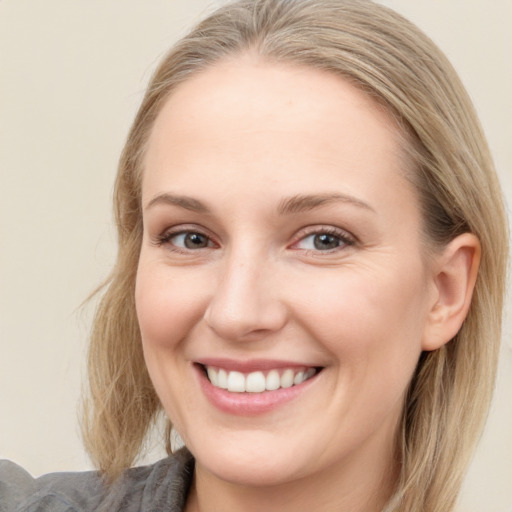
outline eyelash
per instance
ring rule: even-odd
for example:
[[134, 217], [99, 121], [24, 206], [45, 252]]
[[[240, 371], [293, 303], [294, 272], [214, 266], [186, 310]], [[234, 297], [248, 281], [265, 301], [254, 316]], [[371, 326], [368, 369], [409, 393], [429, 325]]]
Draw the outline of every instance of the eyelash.
[[319, 254], [317, 253], [329, 254], [340, 250], [347, 247], [352, 246], [356, 243], [355, 237], [344, 230], [330, 226], [314, 226], [306, 228], [306, 232], [301, 234], [300, 238], [291, 246], [295, 246], [309, 238], [322, 235], [327, 235], [331, 237], [335, 237], [339, 241], [339, 245], [331, 249], [322, 250], [318, 249], [302, 249], [308, 253], [312, 253]]
[[[326, 254], [336, 252], [346, 247], [355, 245], [357, 241], [355, 237], [344, 230], [330, 226], [311, 226], [302, 233], [290, 247], [294, 250], [302, 250], [295, 247], [308, 238], [321, 235], [326, 235], [337, 238], [340, 244], [333, 248], [324, 250], [318, 249], [302, 249], [305, 253]], [[195, 249], [176, 246], [172, 243], [172, 239], [181, 235], [198, 235], [207, 239], [208, 244], [218, 245], [210, 236], [201, 231], [191, 227], [190, 229], [182, 228], [175, 231], [167, 231], [157, 237], [154, 243], [158, 246], [169, 245], [171, 251], [184, 254], [188, 254], [197, 250], [212, 247], [212, 245]]]
[[[168, 245], [170, 249], [174, 252], [185, 254], [188, 254], [198, 249], [193, 249], [181, 247], [175, 245], [171, 242], [173, 238], [177, 237], [181, 235], [198, 235], [207, 239], [208, 244], [212, 243], [216, 245], [212, 238], [199, 230], [191, 228], [190, 229], [184, 228], [174, 231], [167, 231], [160, 235], [158, 235], [154, 243], [158, 246]], [[204, 248], [210, 248], [209, 246]]]

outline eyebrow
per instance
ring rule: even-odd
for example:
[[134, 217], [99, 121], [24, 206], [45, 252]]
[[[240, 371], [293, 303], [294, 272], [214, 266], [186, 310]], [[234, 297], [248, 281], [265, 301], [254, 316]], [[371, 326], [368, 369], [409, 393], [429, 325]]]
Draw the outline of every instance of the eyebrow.
[[375, 213], [375, 210], [368, 204], [361, 200], [350, 195], [338, 193], [325, 193], [327, 194], [304, 195], [297, 195], [280, 202], [278, 209], [279, 214], [286, 215], [308, 211], [334, 203], [339, 203], [339, 202], [352, 205]]
[[[279, 204], [277, 210], [280, 215], [287, 215], [314, 210], [314, 209], [334, 203], [339, 203], [350, 204], [360, 208], [375, 212], [373, 208], [362, 200], [346, 194], [336, 193], [327, 193], [323, 194], [297, 195], [282, 200]], [[159, 204], [172, 205], [180, 207], [197, 213], [210, 214], [211, 210], [202, 202], [191, 197], [167, 193], [163, 193], [156, 196], [146, 205], [145, 210]]]
[[177, 195], [167, 193], [163, 193], [154, 197], [150, 202], [146, 205], [145, 210], [149, 209], [149, 208], [159, 204], [174, 205], [194, 212], [201, 213], [211, 213], [209, 208], [205, 204], [198, 200], [187, 196]]

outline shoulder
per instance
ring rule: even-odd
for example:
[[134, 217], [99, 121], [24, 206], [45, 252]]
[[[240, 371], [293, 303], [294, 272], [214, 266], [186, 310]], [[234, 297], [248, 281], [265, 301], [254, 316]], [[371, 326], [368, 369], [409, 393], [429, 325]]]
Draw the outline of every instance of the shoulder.
[[94, 471], [50, 474], [35, 479], [18, 465], [8, 461], [0, 461], [0, 512], [84, 512], [94, 510], [135, 512], [141, 510], [159, 512], [180, 512], [183, 508], [193, 472], [193, 458], [188, 452], [183, 451], [175, 456], [169, 457], [149, 466], [132, 468], [125, 471], [119, 479], [110, 486], [106, 484], [100, 473]]
[[19, 466], [9, 461], [0, 461], [0, 480], [1, 512], [26, 512], [51, 510], [57, 512], [91, 510], [91, 508], [83, 508], [96, 505], [105, 490], [102, 480], [97, 472], [67, 473], [52, 473], [36, 479]]

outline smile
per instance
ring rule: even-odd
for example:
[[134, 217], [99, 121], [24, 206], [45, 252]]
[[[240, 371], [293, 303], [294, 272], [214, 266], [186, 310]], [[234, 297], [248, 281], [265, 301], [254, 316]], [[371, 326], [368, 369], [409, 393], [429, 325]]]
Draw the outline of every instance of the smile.
[[297, 400], [315, 386], [316, 382], [321, 382], [324, 367], [269, 359], [244, 361], [220, 358], [210, 358], [200, 361], [195, 361], [193, 365], [200, 386], [205, 396], [214, 407], [224, 413], [237, 416], [253, 416], [269, 413]]
[[256, 371], [248, 373], [244, 373], [237, 371], [229, 371], [225, 369], [211, 366], [203, 366], [206, 373], [211, 384], [215, 387], [237, 393], [262, 393], [266, 391], [274, 391], [280, 389], [284, 389], [299, 385], [316, 375], [319, 370], [316, 368], [296, 368], [272, 369], [268, 371]]

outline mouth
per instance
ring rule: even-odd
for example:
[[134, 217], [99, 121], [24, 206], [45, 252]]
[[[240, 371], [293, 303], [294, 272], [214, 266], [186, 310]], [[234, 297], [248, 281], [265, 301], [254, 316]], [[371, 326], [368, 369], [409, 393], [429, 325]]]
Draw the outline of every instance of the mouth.
[[194, 362], [199, 384], [208, 401], [217, 409], [232, 416], [253, 417], [270, 413], [295, 402], [304, 396], [311, 396], [309, 390], [316, 388], [316, 383], [323, 381], [319, 376], [326, 367], [269, 359], [244, 361], [220, 358], [209, 358]]
[[262, 393], [295, 387], [311, 379], [319, 373], [322, 369], [321, 367], [310, 367], [276, 368], [247, 372], [229, 370], [218, 366], [198, 364], [213, 387], [225, 390], [234, 393]]

